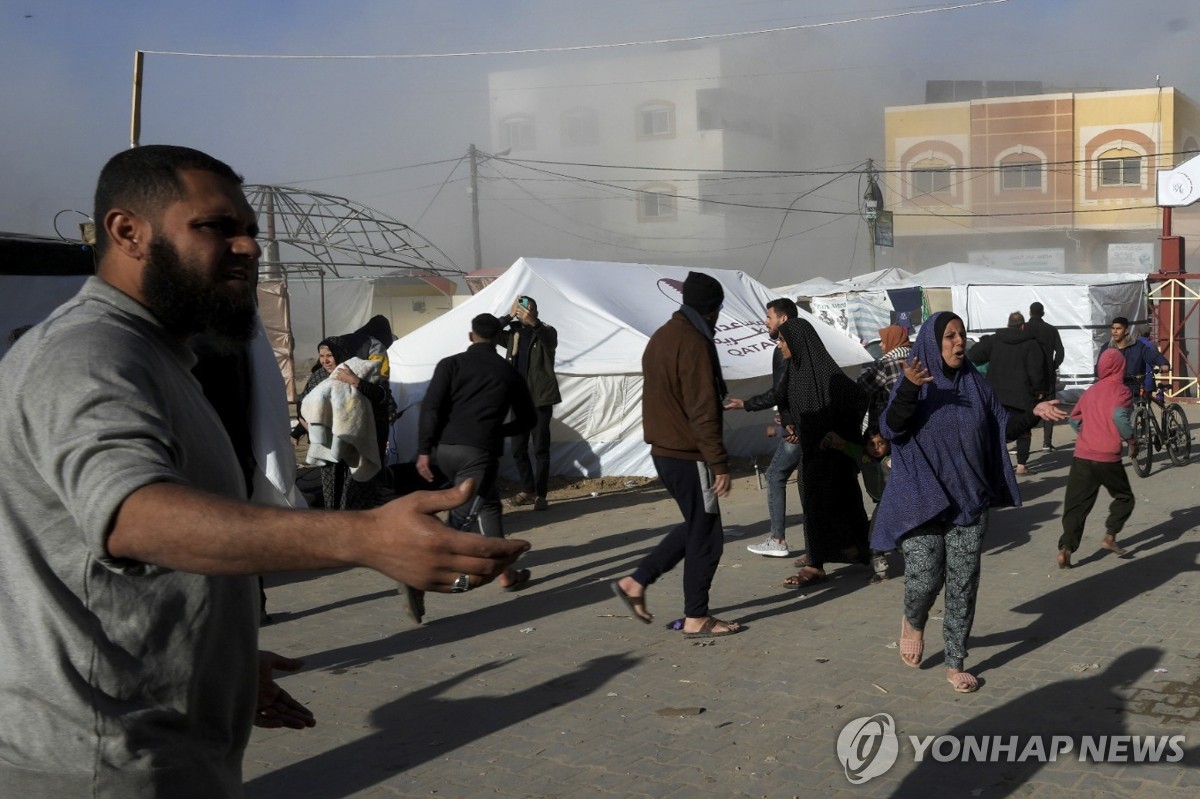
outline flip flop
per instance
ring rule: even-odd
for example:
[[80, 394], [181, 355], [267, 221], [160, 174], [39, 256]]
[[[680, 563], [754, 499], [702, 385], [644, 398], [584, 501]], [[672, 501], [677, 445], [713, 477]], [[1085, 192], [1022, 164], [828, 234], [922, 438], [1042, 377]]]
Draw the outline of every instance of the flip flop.
[[975, 676], [967, 672], [959, 672], [952, 675], [948, 675], [947, 678], [954, 688], [955, 692], [962, 693], [971, 693], [977, 691], [978, 687], [978, 682]]
[[[915, 638], [905, 634], [917, 632], [908, 623], [906, 617], [902, 616], [902, 626], [899, 641], [899, 648], [903, 663], [907, 666], [914, 668], [918, 668], [923, 657], [924, 643], [923, 637]], [[911, 662], [904, 657], [907, 655], [915, 657], [916, 662]]]
[[[783, 585], [788, 588], [800, 588], [824, 582], [828, 579], [827, 575], [814, 567], [809, 566], [801, 567], [801, 571], [797, 574], [787, 578]], [[811, 570], [806, 576], [805, 569]]]
[[509, 592], [517, 591], [526, 585], [530, 579], [531, 573], [529, 569], [520, 569], [515, 571], [515, 577], [512, 583], [501, 587], [504, 591]]
[[634, 597], [627, 594], [622, 590], [618, 580], [609, 584], [614, 594], [614, 595], [624, 603], [628, 608], [633, 618], [645, 624], [651, 624], [654, 616], [646, 611], [645, 600], [645, 596]]
[[[735, 634], [741, 631], [743, 628], [735, 622], [734, 623], [726, 622], [715, 617], [710, 616], [704, 623], [698, 632], [684, 632], [683, 637], [687, 639], [694, 639], [722, 637]], [[727, 629], [718, 632], [714, 632], [714, 627], [719, 624], [725, 625]]]

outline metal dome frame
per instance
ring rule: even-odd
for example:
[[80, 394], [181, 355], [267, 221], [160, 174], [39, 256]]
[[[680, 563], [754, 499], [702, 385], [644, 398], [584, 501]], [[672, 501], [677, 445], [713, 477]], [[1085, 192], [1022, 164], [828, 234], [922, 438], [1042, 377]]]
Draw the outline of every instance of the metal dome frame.
[[259, 269], [263, 276], [281, 277], [293, 272], [338, 277], [410, 277], [427, 283], [448, 295], [454, 294], [453, 278], [462, 279], [465, 273], [439, 248], [408, 225], [378, 210], [339, 196], [297, 187], [260, 184], [249, 184], [242, 187], [247, 199], [259, 218], [263, 251]]

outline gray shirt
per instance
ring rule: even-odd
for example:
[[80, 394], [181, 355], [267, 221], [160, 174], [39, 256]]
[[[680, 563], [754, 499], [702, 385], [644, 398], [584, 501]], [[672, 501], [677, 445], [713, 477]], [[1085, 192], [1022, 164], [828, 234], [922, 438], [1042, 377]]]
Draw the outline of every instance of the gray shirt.
[[249, 736], [256, 700], [257, 589], [253, 577], [206, 577], [110, 556], [106, 544], [117, 509], [134, 490], [156, 482], [176, 482], [228, 497], [243, 498], [244, 488], [235, 455], [217, 417], [191, 373], [194, 355], [166, 332], [143, 306], [95, 277], [74, 297], [22, 338], [0, 363], [0, 620], [0, 781], [6, 795], [70, 797], [216, 797], [241, 795], [241, 757]]

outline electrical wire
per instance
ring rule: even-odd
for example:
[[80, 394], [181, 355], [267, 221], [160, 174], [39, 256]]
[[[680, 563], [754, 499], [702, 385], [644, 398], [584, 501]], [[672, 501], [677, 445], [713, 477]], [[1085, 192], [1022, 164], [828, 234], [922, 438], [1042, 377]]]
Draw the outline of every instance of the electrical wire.
[[614, 43], [486, 51], [405, 54], [335, 55], [240, 54], [150, 50], [140, 50], [143, 54], [188, 57], [241, 59], [302, 60], [411, 60], [574, 52], [660, 45], [668, 45], [721, 40], [817, 29], [927, 15], [1007, 3], [1009, 0], [978, 0], [968, 3], [930, 8], [921, 8], [885, 14], [830, 21], [735, 32]]
[[91, 221], [91, 216], [83, 212], [73, 209], [62, 209], [55, 214], [52, 221], [52, 226], [56, 235], [64, 242], [77, 243], [82, 239], [76, 238], [68, 238], [61, 233], [58, 228], [58, 222], [61, 215], [65, 213], [72, 213], [77, 214], [82, 217], [86, 221]]
[[414, 225], [419, 225], [453, 175], [455, 171], [462, 162], [467, 156], [463, 155], [456, 161], [427, 205], [417, 219]]

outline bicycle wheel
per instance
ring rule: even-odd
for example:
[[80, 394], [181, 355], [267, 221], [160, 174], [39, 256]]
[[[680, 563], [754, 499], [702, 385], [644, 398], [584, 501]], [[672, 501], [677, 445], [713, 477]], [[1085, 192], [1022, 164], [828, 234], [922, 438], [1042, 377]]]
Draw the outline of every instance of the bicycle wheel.
[[1135, 439], [1138, 449], [1136, 456], [1132, 459], [1135, 471], [1140, 477], [1147, 477], [1151, 470], [1151, 463], [1153, 455], [1153, 447], [1150, 414], [1149, 408], [1144, 404], [1139, 404], [1134, 407], [1132, 418], [1132, 425]]
[[1163, 415], [1163, 428], [1166, 448], [1173, 465], [1180, 466], [1186, 464], [1190, 455], [1191, 436], [1186, 416], [1181, 406], [1175, 402], [1165, 408]]

